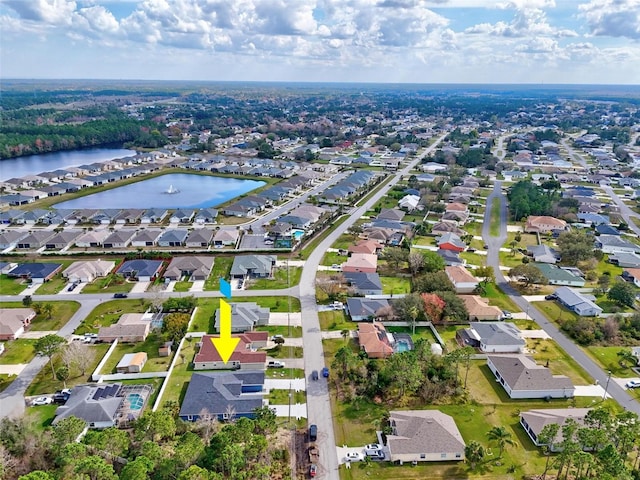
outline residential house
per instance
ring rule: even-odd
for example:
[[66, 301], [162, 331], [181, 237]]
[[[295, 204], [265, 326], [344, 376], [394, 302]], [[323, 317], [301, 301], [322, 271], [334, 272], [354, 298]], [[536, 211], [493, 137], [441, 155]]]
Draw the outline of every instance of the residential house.
[[[238, 303], [230, 303], [231, 311], [231, 317], [232, 321], [231, 328], [232, 333], [241, 333], [253, 330], [257, 326], [264, 326], [268, 325], [269, 321], [270, 312], [269, 308], [261, 307], [257, 304], [253, 302], [242, 302]], [[215, 321], [214, 328], [218, 333], [220, 330], [220, 309], [217, 309], [215, 315]]]
[[455, 288], [456, 293], [473, 293], [479, 285], [479, 280], [475, 277], [463, 266], [446, 266], [445, 271], [446, 275], [453, 284]]
[[387, 299], [376, 299], [355, 297], [347, 298], [347, 311], [352, 321], [356, 322], [365, 321], [370, 321], [376, 318], [381, 309], [391, 306]]
[[374, 240], [360, 240], [354, 245], [349, 245], [348, 250], [349, 254], [359, 253], [364, 254], [378, 254], [385, 246]]
[[194, 357], [194, 370], [227, 370], [231, 369], [252, 370], [264, 370], [266, 367], [266, 352], [258, 349], [266, 347], [268, 336], [268, 332], [248, 332], [232, 336], [238, 338], [239, 342], [227, 363], [223, 362], [217, 349], [213, 343], [214, 336], [210, 335], [205, 335], [202, 337], [200, 350]]
[[52, 237], [47, 240], [44, 247], [48, 250], [61, 250], [67, 247], [72, 245], [76, 238], [78, 238], [83, 232], [79, 230], [65, 230], [67, 231], [62, 231], [56, 234]]
[[119, 320], [115, 324], [108, 326], [100, 327], [98, 334], [98, 341], [110, 343], [117, 339], [120, 342], [133, 343], [140, 342], [144, 342], [149, 334], [151, 322], [153, 315], [148, 313], [141, 314], [137, 313], [127, 313], [120, 316]]
[[146, 352], [137, 352], [135, 353], [129, 353], [125, 354], [116, 366], [116, 372], [121, 374], [132, 373], [141, 373], [148, 359]]
[[115, 261], [110, 261], [102, 260], [79, 261], [72, 263], [61, 275], [70, 282], [80, 282], [89, 283], [99, 277], [105, 277], [112, 271], [115, 266]]
[[377, 269], [377, 255], [373, 254], [359, 253], [353, 253], [342, 265], [342, 272], [349, 272], [375, 273]]
[[562, 220], [549, 216], [530, 216], [527, 220], [524, 229], [525, 232], [530, 233], [550, 233], [555, 230], [566, 230], [566, 222]]
[[136, 232], [135, 230], [129, 230], [121, 229], [113, 232], [103, 240], [103, 248], [107, 249], [118, 248], [126, 248], [131, 242]]
[[192, 209], [178, 209], [170, 216], [170, 223], [190, 223], [195, 215], [196, 211]]
[[449, 233], [455, 235], [459, 237], [465, 235], [465, 231], [460, 228], [457, 224], [457, 222], [449, 221], [443, 221], [433, 224], [431, 229], [431, 233], [435, 235], [444, 235]]
[[92, 248], [102, 247], [105, 239], [111, 235], [111, 232], [105, 229], [106, 230], [89, 231], [77, 238], [75, 243], [76, 247], [85, 248]]
[[579, 428], [585, 426], [585, 419], [591, 410], [590, 408], [562, 408], [560, 409], [537, 409], [525, 411], [520, 413], [520, 423], [535, 445], [539, 447], [547, 445], [540, 441], [539, 437], [545, 426], [555, 424], [560, 427], [555, 437], [551, 440], [550, 449], [553, 452], [558, 452], [562, 450], [561, 444], [563, 440], [562, 427], [570, 420], [576, 423]]
[[191, 376], [187, 390], [179, 412], [179, 417], [184, 421], [197, 421], [204, 412], [220, 421], [226, 421], [241, 417], [253, 418], [255, 410], [261, 408], [264, 403], [264, 391], [265, 373], [258, 371], [241, 371], [237, 372], [221, 372], [195, 373]]
[[16, 249], [37, 249], [41, 248], [45, 246], [47, 241], [55, 236], [55, 232], [39, 230], [31, 232], [19, 240], [16, 245]]
[[453, 203], [448, 203], [445, 207], [445, 212], [455, 212], [468, 213], [468, 209], [467, 205], [461, 203], [455, 202], [451, 202]]
[[464, 260], [460, 258], [458, 253], [450, 250], [442, 249], [438, 249], [436, 253], [442, 258], [447, 266], [460, 266], [465, 264]]
[[343, 275], [353, 293], [357, 295], [382, 295], [383, 291], [383, 287], [379, 275], [376, 273], [352, 272], [344, 272]]
[[227, 230], [219, 229], [215, 234], [213, 238], [213, 243], [215, 247], [222, 246], [235, 246], [238, 241], [240, 234], [239, 230]]
[[387, 434], [387, 444], [392, 462], [461, 461], [465, 459], [465, 442], [453, 418], [437, 410], [403, 410], [389, 412], [389, 421], [391, 429], [391, 434]]
[[520, 180], [524, 179], [528, 176], [527, 172], [517, 171], [502, 171], [502, 175], [503, 175], [505, 181], [510, 182], [516, 182]]
[[577, 216], [578, 220], [583, 223], [589, 225], [596, 225], [609, 224], [610, 220], [608, 216], [595, 213], [578, 213]]
[[603, 235], [614, 235], [618, 236], [621, 235], [620, 231], [614, 227], [610, 225], [606, 224], [601, 224], [596, 226], [595, 230], [596, 234]]
[[503, 314], [501, 309], [495, 306], [491, 306], [481, 297], [477, 295], [459, 295], [459, 297], [464, 303], [469, 315], [469, 319], [473, 321], [487, 321], [485, 320], [493, 321], [500, 320]]
[[155, 280], [162, 268], [163, 262], [160, 260], [135, 259], [124, 261], [117, 270], [117, 273], [131, 279], [135, 279], [140, 282], [147, 282]]
[[172, 259], [163, 276], [173, 281], [177, 281], [184, 277], [188, 277], [192, 281], [202, 281], [206, 280], [211, 272], [214, 262], [214, 258], [207, 256], [179, 256]]
[[640, 253], [640, 245], [635, 244], [615, 235], [601, 235], [594, 238], [594, 243], [596, 248], [607, 254], [628, 253]]
[[21, 232], [13, 230], [5, 230], [0, 233], [0, 250], [6, 250], [4, 249], [15, 247], [21, 238], [23, 238], [29, 234], [25, 232]]
[[565, 286], [557, 288], [554, 292], [555, 298], [564, 306], [578, 315], [583, 316], [598, 316], [604, 311], [597, 305], [593, 301], [595, 297], [583, 294], [572, 288]]
[[216, 219], [218, 215], [218, 210], [211, 208], [203, 208], [198, 211], [194, 218], [194, 223], [199, 224], [206, 224], [204, 223], [211, 224], [216, 223]]
[[52, 423], [55, 425], [66, 418], [75, 417], [85, 421], [90, 428], [101, 429], [113, 427], [117, 425], [118, 421], [118, 415], [122, 408], [125, 401], [124, 395], [119, 394], [122, 384], [99, 384], [97, 385], [81, 385], [74, 387], [67, 401], [56, 409], [56, 415]]
[[518, 355], [507, 355], [501, 356], [487, 355], [487, 365], [496, 377], [496, 381], [504, 388], [511, 399], [543, 398], [570, 398], [574, 396], [575, 387], [569, 378], [564, 375], [552, 375], [549, 369], [536, 363], [531, 357], [520, 354]]
[[276, 255], [247, 255], [243, 256], [235, 256], [230, 272], [231, 278], [237, 279], [256, 278], [270, 278], [277, 259]]
[[443, 250], [447, 250], [459, 253], [466, 249], [466, 244], [456, 234], [452, 233], [446, 233], [439, 237], [436, 241], [438, 248]]
[[461, 329], [456, 332], [456, 337], [459, 343], [463, 346], [470, 346], [478, 349], [484, 353], [523, 353], [525, 348], [526, 344], [519, 329], [514, 324], [507, 322], [471, 322], [469, 328]]
[[368, 358], [387, 358], [395, 352], [392, 345], [393, 339], [392, 335], [387, 332], [383, 324], [376, 322], [371, 323], [358, 323], [358, 341], [361, 349], [366, 353]]
[[189, 233], [186, 229], [169, 229], [164, 231], [158, 240], [158, 246], [163, 247], [178, 247], [183, 246], [186, 239]]
[[532, 263], [531, 265], [539, 269], [550, 285], [557, 285], [577, 287], [583, 287], [586, 283], [584, 278], [578, 276], [563, 268], [561, 268], [555, 265], [544, 263]]
[[628, 268], [624, 270], [622, 274], [622, 278], [632, 283], [637, 287], [640, 287], [640, 268]]
[[117, 214], [115, 218], [115, 223], [118, 224], [130, 224], [130, 225], [139, 223], [145, 211], [144, 209], [124, 209]]
[[143, 229], [135, 233], [131, 241], [131, 247], [147, 247], [156, 246], [159, 238], [163, 234], [163, 230], [157, 229]]
[[405, 212], [401, 210], [393, 208], [386, 208], [381, 210], [379, 214], [378, 214], [376, 218], [379, 219], [397, 221], [402, 221], [405, 215]]
[[469, 213], [465, 212], [457, 211], [448, 211], [442, 215], [441, 220], [455, 223], [458, 225], [464, 225], [467, 221], [469, 217]]
[[527, 254], [534, 258], [535, 263], [540, 263], [555, 264], [559, 259], [559, 253], [552, 248], [545, 245], [531, 245], [527, 247]]
[[146, 210], [140, 218], [140, 222], [143, 224], [156, 223], [161, 223], [168, 214], [168, 210], [160, 208], [152, 208]]
[[56, 274], [60, 272], [62, 268], [62, 264], [52, 263], [20, 263], [7, 274], [11, 277], [27, 279], [36, 284], [43, 283], [53, 278]]
[[0, 308], [0, 340], [14, 340], [20, 337], [29, 326], [36, 315], [36, 312], [30, 308]]
[[407, 210], [409, 213], [417, 209], [419, 205], [420, 201], [420, 197], [416, 195], [406, 195], [398, 201], [398, 207]]
[[206, 228], [201, 228], [192, 231], [187, 237], [185, 241], [186, 247], [193, 248], [207, 248], [213, 239], [214, 231]]
[[633, 253], [616, 252], [618, 253], [611, 254], [608, 259], [609, 262], [624, 268], [640, 268], [640, 255]]

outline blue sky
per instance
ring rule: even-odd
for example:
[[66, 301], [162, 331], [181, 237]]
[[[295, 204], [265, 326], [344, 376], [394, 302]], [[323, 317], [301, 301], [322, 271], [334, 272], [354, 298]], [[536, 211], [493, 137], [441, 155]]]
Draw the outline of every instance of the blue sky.
[[0, 75], [5, 78], [97, 78], [120, 79], [373, 82], [456, 83], [573, 83], [640, 84], [640, 0], [136, 0], [0, 0]]

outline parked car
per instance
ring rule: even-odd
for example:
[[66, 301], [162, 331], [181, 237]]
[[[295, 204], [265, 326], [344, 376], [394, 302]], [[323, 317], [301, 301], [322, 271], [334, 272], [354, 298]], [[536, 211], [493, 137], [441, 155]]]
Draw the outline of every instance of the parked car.
[[322, 375], [324, 378], [328, 378], [329, 376], [329, 369], [328, 367], [324, 367], [322, 370]]
[[55, 404], [61, 405], [65, 404], [69, 397], [69, 395], [65, 395], [61, 393], [55, 393], [52, 398], [52, 402]]
[[78, 284], [76, 283], [72, 283], [67, 289], [67, 291], [72, 291], [76, 288]]
[[382, 449], [381, 445], [377, 444], [368, 444], [366, 445], [365, 446], [365, 454], [370, 455], [377, 455], [377, 452]]
[[512, 313], [511, 312], [507, 310], [503, 310], [502, 313], [502, 317], [506, 319], [512, 319], [513, 317]]
[[319, 375], [317, 370], [313, 370], [311, 376], [312, 380], [317, 381], [319, 379]]
[[309, 441], [313, 442], [317, 440], [317, 435], [318, 431], [317, 426], [316, 424], [311, 424], [309, 427], [309, 432], [308, 430], [309, 436]]
[[32, 405], [37, 406], [44, 405], [48, 405], [52, 403], [53, 399], [49, 397], [43, 396], [37, 398], [32, 401]]
[[549, 294], [551, 295], [547, 295], [543, 298], [545, 298], [545, 300], [555, 300], [556, 298], [555, 294]]
[[125, 293], [115, 293], [113, 296], [113, 298], [126, 298], [129, 296]]
[[275, 341], [280, 338], [284, 338], [283, 335], [275, 334], [277, 335], [273, 335], [271, 338], [272, 341]]
[[334, 301], [330, 306], [335, 310], [341, 310], [343, 307], [343, 303], [338, 301]]
[[626, 387], [631, 389], [632, 388], [640, 388], [640, 381], [636, 380], [631, 380], [626, 383]]
[[272, 360], [273, 361], [269, 361], [267, 365], [268, 368], [283, 368], [285, 367], [285, 363], [284, 362]]
[[316, 464], [312, 464], [310, 467], [309, 471], [309, 475], [312, 477], [315, 477], [317, 474], [317, 466]]
[[361, 461], [362, 460], [362, 456], [360, 453], [356, 452], [348, 452], [345, 457], [346, 461], [351, 462]]

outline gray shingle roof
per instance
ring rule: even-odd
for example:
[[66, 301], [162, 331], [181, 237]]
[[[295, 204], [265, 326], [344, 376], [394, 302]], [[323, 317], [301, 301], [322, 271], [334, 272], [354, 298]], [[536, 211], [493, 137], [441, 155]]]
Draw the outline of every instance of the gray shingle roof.
[[509, 387], [513, 390], [520, 391], [525, 390], [539, 390], [574, 389], [573, 385], [570, 379], [565, 376], [553, 376], [548, 368], [536, 364], [533, 359], [524, 355], [509, 355], [499, 356], [489, 355], [488, 358]]
[[391, 454], [410, 454], [457, 453], [464, 454], [465, 442], [452, 417], [437, 410], [416, 410], [412, 411], [390, 411], [390, 421], [394, 434], [387, 436], [387, 443]]
[[512, 324], [507, 322], [470, 322], [470, 328], [477, 333], [480, 341], [487, 346], [518, 345], [525, 345], [526, 342], [523, 340], [519, 329]]

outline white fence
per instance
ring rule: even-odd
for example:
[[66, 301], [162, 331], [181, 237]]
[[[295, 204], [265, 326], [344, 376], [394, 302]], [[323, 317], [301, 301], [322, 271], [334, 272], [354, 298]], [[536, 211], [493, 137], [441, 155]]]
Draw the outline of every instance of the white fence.
[[118, 343], [118, 339], [115, 339], [94, 371], [92, 375], [92, 381], [99, 382], [103, 381], [102, 377], [100, 374], [100, 372], [108, 360], [113, 351], [116, 347]]

